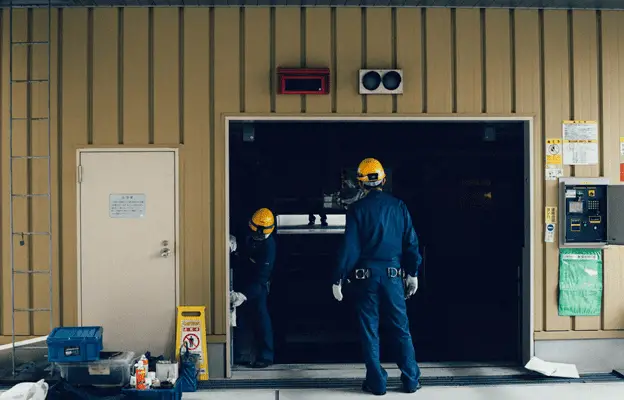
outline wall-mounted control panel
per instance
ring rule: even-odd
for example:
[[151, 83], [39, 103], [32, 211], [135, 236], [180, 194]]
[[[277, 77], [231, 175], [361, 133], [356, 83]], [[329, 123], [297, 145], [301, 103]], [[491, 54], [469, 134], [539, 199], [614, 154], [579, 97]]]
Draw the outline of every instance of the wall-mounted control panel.
[[560, 247], [601, 247], [611, 244], [624, 244], [624, 185], [609, 185], [609, 178], [562, 178], [559, 182], [560, 238]]

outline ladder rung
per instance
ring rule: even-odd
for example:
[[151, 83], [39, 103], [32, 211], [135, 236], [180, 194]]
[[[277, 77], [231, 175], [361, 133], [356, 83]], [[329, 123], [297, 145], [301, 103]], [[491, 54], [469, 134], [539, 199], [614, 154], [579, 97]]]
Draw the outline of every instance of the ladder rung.
[[36, 45], [49, 44], [49, 41], [15, 41], [17, 42], [12, 42], [13, 45]]
[[50, 232], [13, 232], [13, 235], [17, 235], [19, 236], [23, 235], [27, 236], [34, 235], [50, 235]]
[[15, 197], [22, 198], [41, 197], [48, 197], [51, 195], [47, 193], [45, 194], [13, 194], [10, 196]]
[[49, 274], [50, 272], [50, 270], [29, 270], [31, 271], [25, 270], [14, 270], [13, 273], [18, 274]]
[[19, 312], [47, 312], [51, 311], [50, 308], [15, 308], [14, 311]]
[[27, 121], [29, 120], [33, 121], [40, 120], [47, 120], [50, 118], [46, 117], [38, 117], [34, 118], [20, 117], [13, 117], [10, 119], [15, 120]]
[[12, 156], [11, 159], [48, 159], [51, 157], [47, 156]]
[[11, 83], [42, 83], [50, 81], [47, 79], [27, 79], [21, 80], [21, 79], [19, 80], [12, 80]]

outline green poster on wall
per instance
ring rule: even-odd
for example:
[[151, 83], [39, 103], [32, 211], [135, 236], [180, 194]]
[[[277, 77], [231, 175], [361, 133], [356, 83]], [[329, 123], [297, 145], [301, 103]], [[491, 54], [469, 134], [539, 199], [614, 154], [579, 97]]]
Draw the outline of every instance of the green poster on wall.
[[601, 314], [603, 283], [603, 276], [602, 253], [601, 249], [560, 249], [559, 285], [559, 316], [597, 316]]

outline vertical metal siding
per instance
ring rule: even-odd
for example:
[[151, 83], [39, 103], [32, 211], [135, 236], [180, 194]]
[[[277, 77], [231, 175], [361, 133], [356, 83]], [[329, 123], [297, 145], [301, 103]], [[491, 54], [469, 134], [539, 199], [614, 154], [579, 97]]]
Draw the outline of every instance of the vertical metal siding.
[[[54, 10], [53, 25], [52, 94], [53, 186], [55, 249], [55, 307], [58, 323], [74, 324], [77, 318], [75, 149], [85, 145], [127, 146], [180, 145], [181, 149], [181, 283], [183, 303], [208, 305], [208, 331], [219, 340], [225, 340], [226, 270], [225, 211], [225, 160], [224, 113], [331, 114], [446, 114], [535, 115], [535, 243], [535, 328], [541, 338], [557, 332], [560, 337], [600, 337], [624, 328], [624, 300], [619, 294], [624, 283], [621, 249], [605, 249], [605, 282], [604, 311], [601, 317], [566, 318], [557, 316], [558, 251], [556, 245], [543, 243], [544, 205], [557, 205], [556, 183], [543, 181], [544, 139], [561, 136], [562, 119], [599, 119], [601, 130], [601, 166], [564, 169], [571, 176], [598, 176], [601, 172], [617, 182], [619, 174], [619, 136], [624, 136], [620, 115], [624, 84], [620, 69], [624, 62], [624, 12], [463, 9], [251, 8], [113, 8]], [[274, 70], [280, 66], [332, 67], [331, 96], [277, 96]], [[356, 85], [356, 71], [363, 67], [400, 67], [406, 72], [405, 95], [360, 97]], [[8, 10], [2, 10], [1, 70], [2, 150], [2, 202], [7, 205], [8, 153]], [[10, 285], [8, 207], [2, 207], [1, 221], [2, 257], [2, 335], [10, 333]], [[17, 277], [18, 305], [40, 307], [47, 305], [47, 284], [42, 277]], [[15, 11], [15, 34], [22, 38], [43, 36], [46, 16], [43, 10]], [[16, 167], [18, 189], [37, 191], [44, 182], [45, 170], [34, 162]], [[15, 135], [19, 146], [33, 154], [46, 146], [43, 128], [34, 123], [31, 130], [16, 124]], [[45, 99], [34, 89], [30, 92], [14, 90], [16, 112], [44, 114]], [[46, 217], [35, 199], [16, 208], [18, 230], [43, 224]], [[44, 245], [33, 241], [17, 248], [16, 263], [33, 268], [45, 259]], [[30, 58], [18, 52], [14, 69], [25, 76], [44, 73], [47, 60], [35, 50]], [[47, 316], [17, 316], [20, 335], [46, 334]]]

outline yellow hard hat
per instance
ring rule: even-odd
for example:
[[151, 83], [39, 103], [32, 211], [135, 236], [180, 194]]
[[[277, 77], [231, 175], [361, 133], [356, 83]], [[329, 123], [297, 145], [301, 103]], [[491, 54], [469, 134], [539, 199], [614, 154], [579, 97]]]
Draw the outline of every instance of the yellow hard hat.
[[267, 208], [259, 208], [253, 215], [249, 223], [249, 227], [252, 231], [261, 235], [267, 235], [267, 236], [273, 232], [275, 227], [275, 219], [273, 213]]
[[366, 158], [359, 164], [357, 172], [357, 179], [364, 185], [373, 187], [378, 186], [383, 184], [386, 177], [384, 169], [382, 165], [377, 159], [371, 158]]

